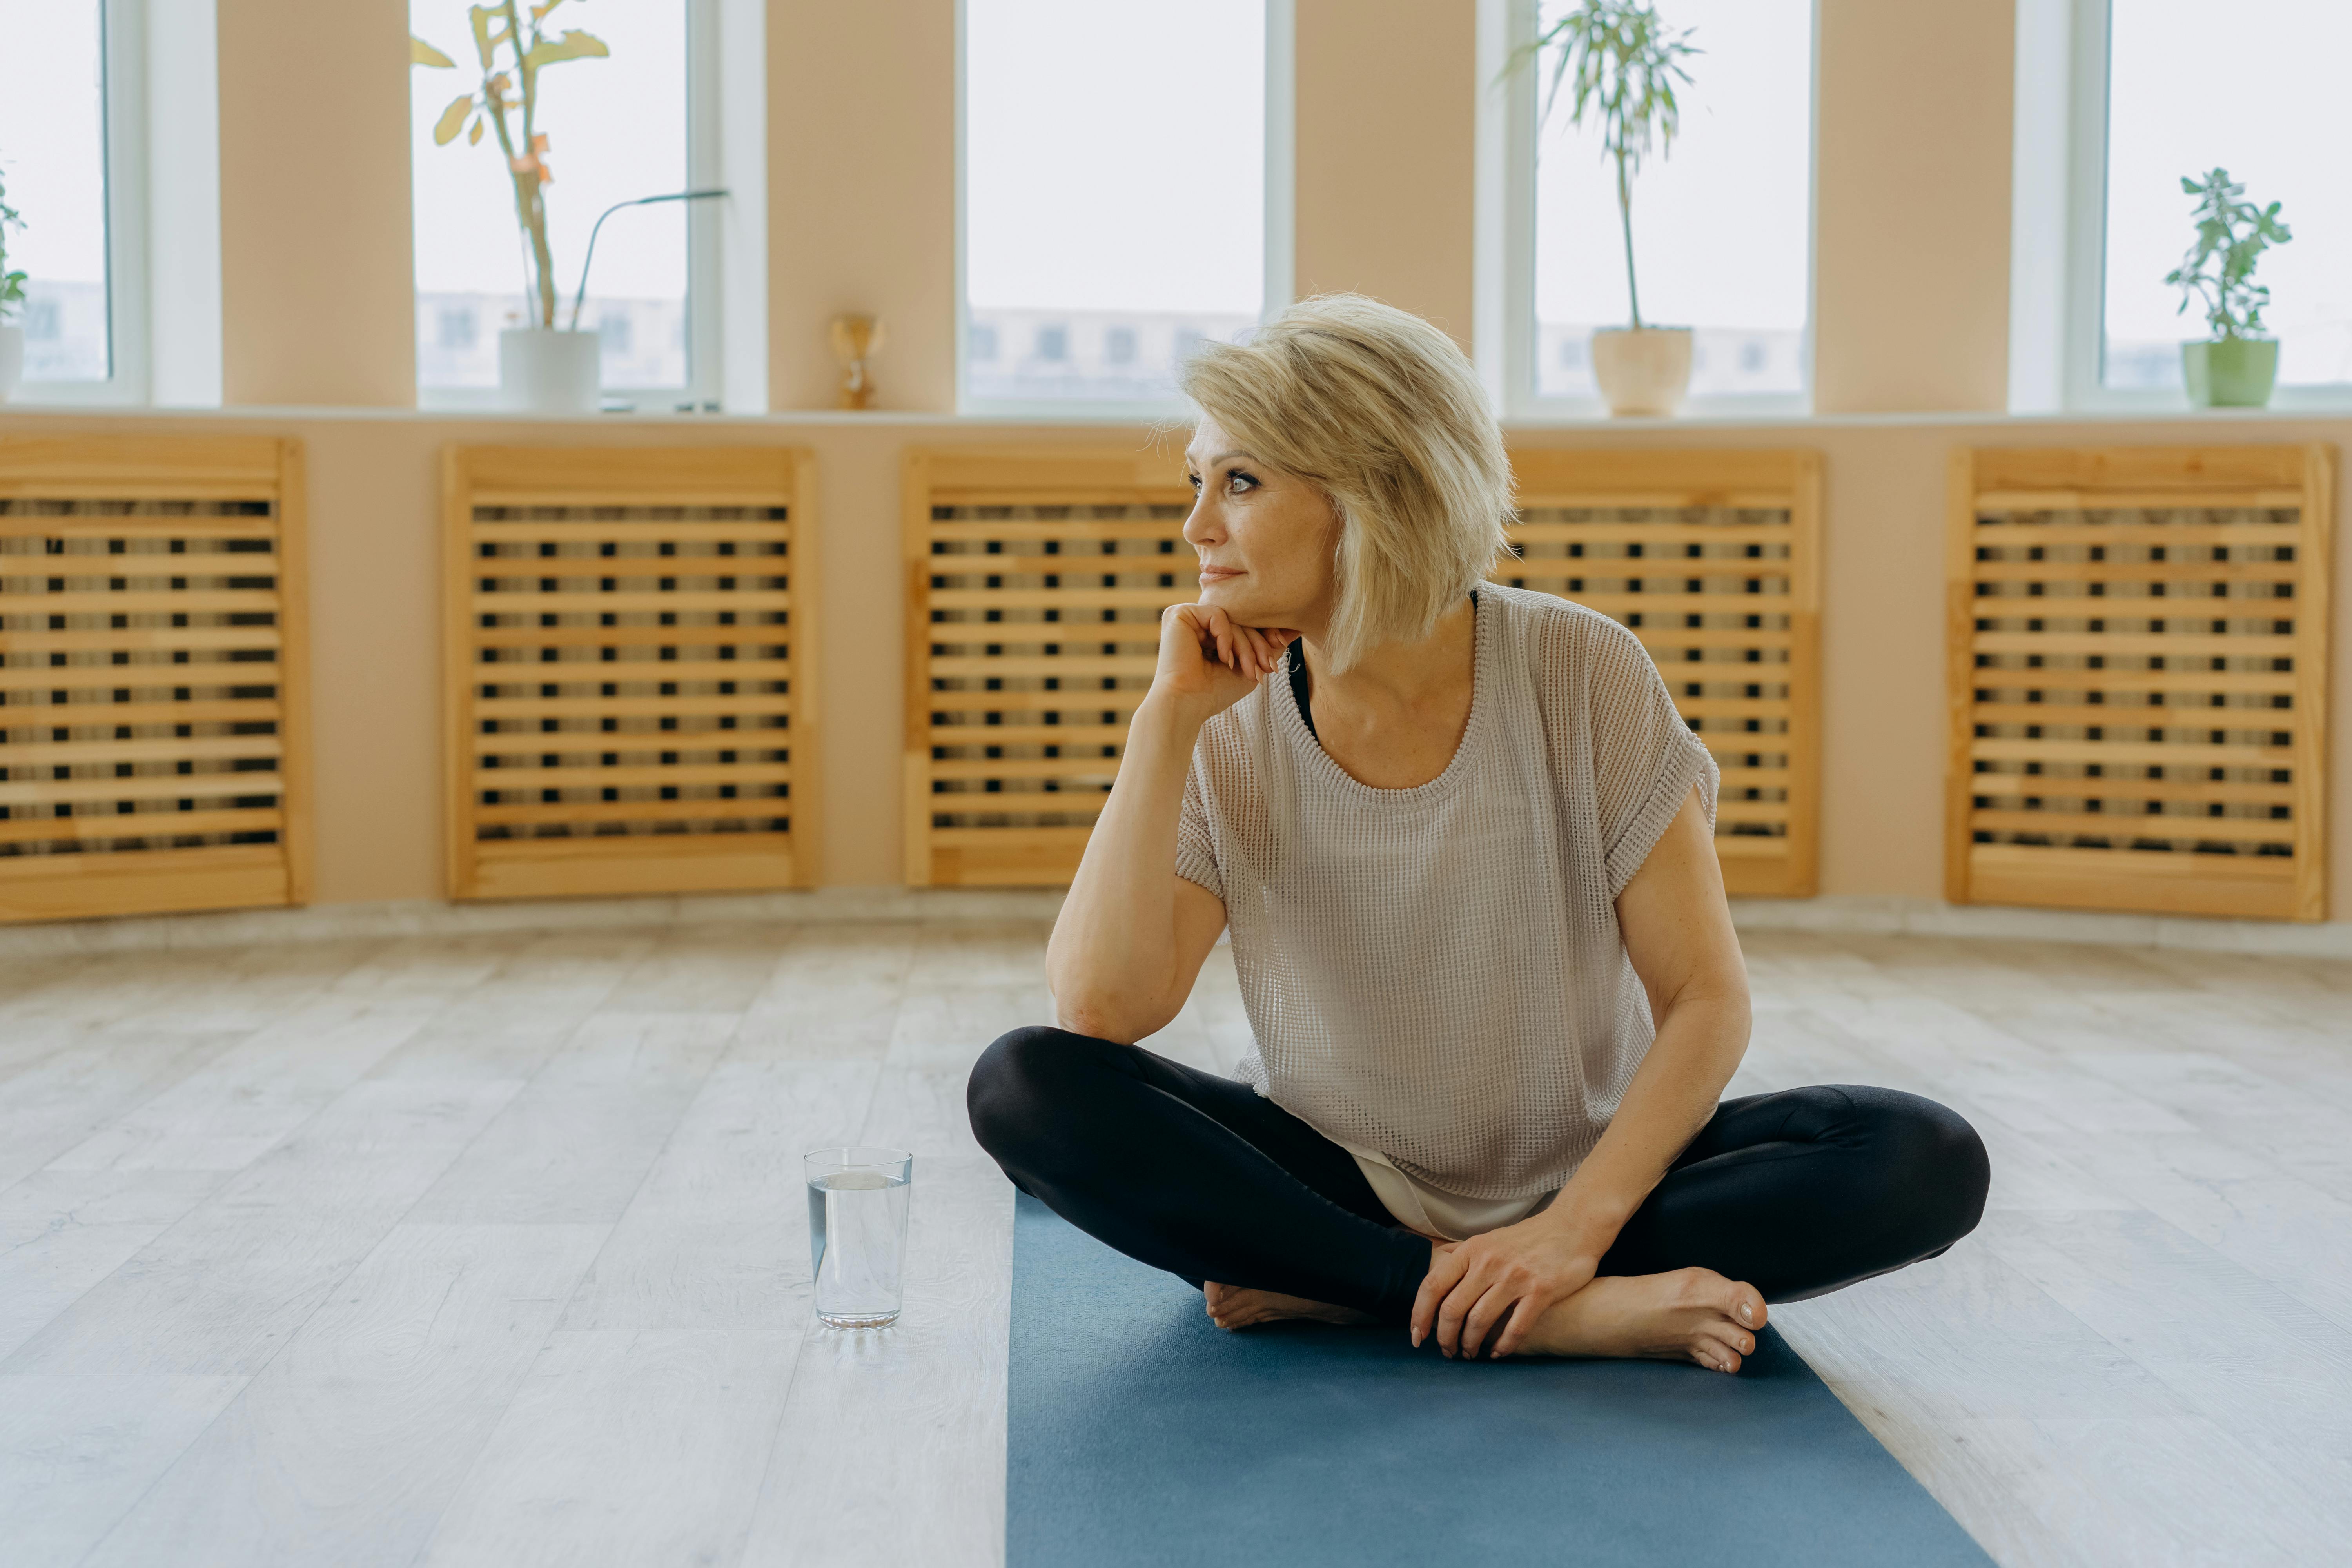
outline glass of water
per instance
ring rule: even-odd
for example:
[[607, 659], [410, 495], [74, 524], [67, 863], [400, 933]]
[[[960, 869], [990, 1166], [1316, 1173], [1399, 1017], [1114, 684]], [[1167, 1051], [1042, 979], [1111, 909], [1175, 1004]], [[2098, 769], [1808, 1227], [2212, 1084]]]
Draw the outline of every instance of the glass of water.
[[816, 1316], [830, 1327], [871, 1328], [889, 1325], [899, 1316], [912, 1155], [908, 1152], [877, 1147], [842, 1147], [812, 1152], [804, 1156]]

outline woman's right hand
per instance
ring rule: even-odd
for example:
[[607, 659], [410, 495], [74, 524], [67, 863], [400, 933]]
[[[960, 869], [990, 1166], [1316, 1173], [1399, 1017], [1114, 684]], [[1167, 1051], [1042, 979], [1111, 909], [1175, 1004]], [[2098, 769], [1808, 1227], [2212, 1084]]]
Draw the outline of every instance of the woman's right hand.
[[1169, 698], [1192, 722], [1202, 725], [1247, 695], [1265, 677], [1281, 667], [1283, 652], [1297, 635], [1290, 630], [1241, 626], [1221, 607], [1180, 603], [1164, 610], [1153, 690]]

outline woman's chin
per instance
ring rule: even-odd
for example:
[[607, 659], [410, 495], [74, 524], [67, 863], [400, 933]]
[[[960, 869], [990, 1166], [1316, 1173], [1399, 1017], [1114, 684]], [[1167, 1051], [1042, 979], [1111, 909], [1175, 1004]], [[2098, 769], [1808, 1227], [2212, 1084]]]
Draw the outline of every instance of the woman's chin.
[[1253, 627], [1268, 627], [1282, 624], [1252, 601], [1252, 595], [1233, 584], [1202, 584], [1198, 596], [1199, 604], [1223, 610], [1239, 626]]

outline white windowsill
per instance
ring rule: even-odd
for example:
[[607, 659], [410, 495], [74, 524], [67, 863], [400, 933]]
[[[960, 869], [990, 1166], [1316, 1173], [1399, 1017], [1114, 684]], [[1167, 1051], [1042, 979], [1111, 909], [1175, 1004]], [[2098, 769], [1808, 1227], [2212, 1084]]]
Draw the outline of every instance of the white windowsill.
[[[523, 426], [599, 426], [619, 428], [646, 426], [950, 426], [975, 429], [1153, 428], [1184, 417], [1155, 407], [1045, 414], [900, 410], [778, 410], [757, 414], [639, 412], [585, 415], [543, 415], [489, 409], [305, 405], [176, 406], [43, 400], [20, 395], [0, 406], [0, 424], [14, 416], [243, 421], [378, 421]], [[1867, 413], [1683, 415], [1670, 419], [1520, 416], [1504, 419], [1504, 429], [1515, 433], [1622, 433], [1641, 436], [1686, 429], [1797, 431], [1880, 427], [2000, 426], [2027, 429], [2075, 426], [2259, 426], [2352, 422], [2352, 403], [2321, 407], [2193, 410], [2184, 406], [2022, 413], [1960, 410]]]

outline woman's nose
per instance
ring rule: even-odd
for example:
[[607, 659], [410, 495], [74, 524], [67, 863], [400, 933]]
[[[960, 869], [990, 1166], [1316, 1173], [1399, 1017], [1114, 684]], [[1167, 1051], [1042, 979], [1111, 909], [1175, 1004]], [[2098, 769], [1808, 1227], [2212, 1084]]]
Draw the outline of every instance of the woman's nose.
[[1223, 535], [1208, 498], [1204, 497], [1197, 500], [1181, 531], [1183, 539], [1197, 547], [1212, 545], [1221, 541]]

